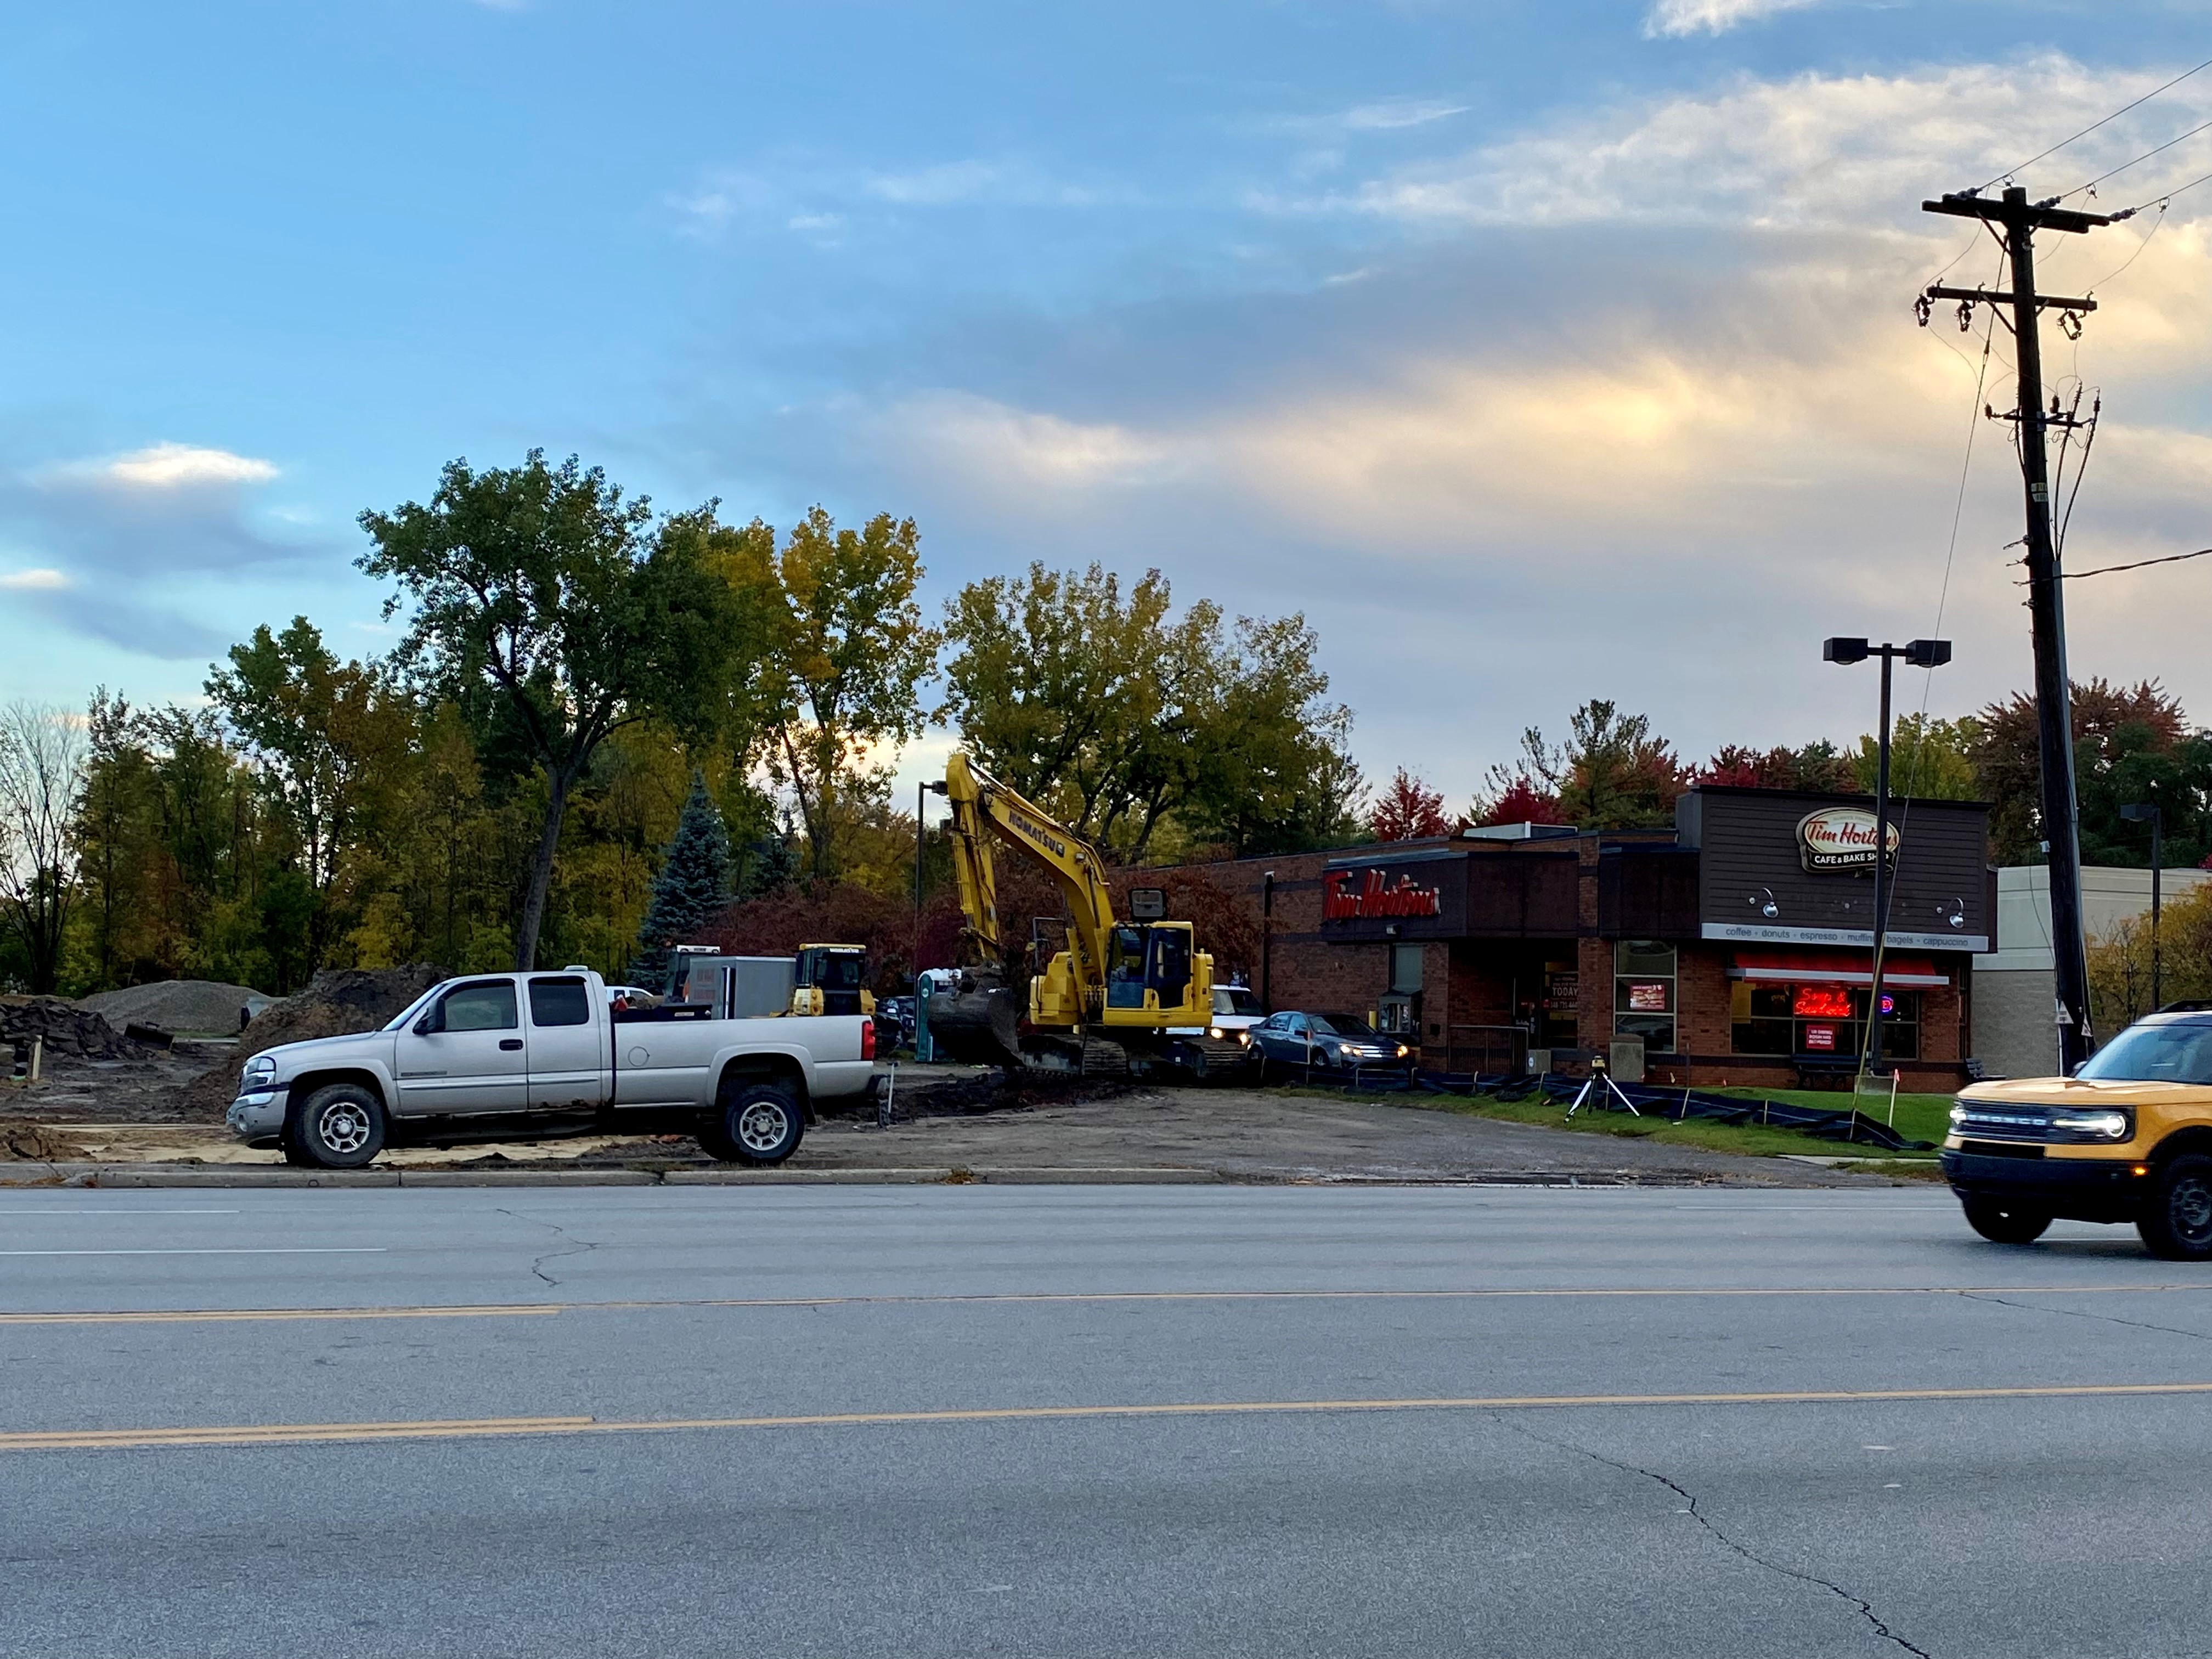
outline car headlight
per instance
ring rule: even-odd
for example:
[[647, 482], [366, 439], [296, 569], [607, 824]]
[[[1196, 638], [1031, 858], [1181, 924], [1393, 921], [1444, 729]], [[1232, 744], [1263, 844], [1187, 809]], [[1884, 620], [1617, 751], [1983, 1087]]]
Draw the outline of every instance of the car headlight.
[[278, 1067], [272, 1055], [262, 1054], [254, 1057], [246, 1063], [243, 1072], [243, 1081], [249, 1087], [267, 1083], [274, 1079]]
[[2054, 1115], [2051, 1122], [2053, 1129], [2069, 1133], [2100, 1136], [2112, 1140], [2122, 1140], [2129, 1138], [2131, 1127], [2128, 1116], [2120, 1111], [2103, 1111], [2068, 1115]]
[[1246, 1030], [1240, 1030], [1236, 1033], [1237, 1038], [1241, 1046], [1249, 1047], [1252, 1040], [1250, 1032]]
[[1948, 1115], [1950, 1123], [1955, 1127], [1963, 1124], [1967, 1115], [1967, 1109], [1963, 1104], [1954, 1103], [1949, 1110]]
[[1395, 1056], [1401, 1059], [1408, 1057], [1411, 1050], [1407, 1045], [1401, 1043], [1396, 1046]]
[[1209, 1028], [1208, 1035], [1212, 1039], [1219, 1040], [1224, 1036], [1224, 1031], [1218, 1024]]

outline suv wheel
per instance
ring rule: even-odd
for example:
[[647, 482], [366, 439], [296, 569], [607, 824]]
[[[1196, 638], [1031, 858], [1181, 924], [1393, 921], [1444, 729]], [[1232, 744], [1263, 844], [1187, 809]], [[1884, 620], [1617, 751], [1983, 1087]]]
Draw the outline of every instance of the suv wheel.
[[702, 1148], [718, 1161], [766, 1165], [782, 1163], [797, 1150], [804, 1133], [804, 1116], [790, 1090], [775, 1084], [754, 1083], [725, 1091], [715, 1110], [702, 1120], [696, 1134]]
[[2153, 1253], [2167, 1260], [2212, 1261], [2212, 1156], [2189, 1154], [2174, 1158], [2160, 1170], [2154, 1182], [2154, 1190], [2137, 1224], [2139, 1233]]
[[287, 1161], [330, 1170], [357, 1169], [368, 1164], [384, 1147], [387, 1127], [384, 1108], [374, 1092], [356, 1084], [335, 1084], [317, 1090], [291, 1108], [283, 1134]]
[[2050, 1213], [1984, 1200], [1967, 1200], [1962, 1204], [1968, 1224], [1984, 1238], [1999, 1243], [2021, 1245], [2033, 1243], [2047, 1230], [2053, 1218]]

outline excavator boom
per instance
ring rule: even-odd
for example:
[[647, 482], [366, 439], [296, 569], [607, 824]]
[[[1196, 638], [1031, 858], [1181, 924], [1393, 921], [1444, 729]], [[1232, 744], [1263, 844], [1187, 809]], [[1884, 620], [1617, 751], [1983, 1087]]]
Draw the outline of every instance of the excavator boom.
[[[1127, 923], [1118, 921], [1100, 851], [959, 752], [950, 757], [943, 792], [951, 808], [953, 860], [964, 915], [958, 989], [932, 999], [928, 1016], [933, 1043], [951, 1057], [1021, 1066], [1046, 1053], [1082, 1067], [1102, 1043], [1112, 1064], [1129, 1063], [1128, 1043], [1183, 1035], [1152, 1048], [1195, 1050], [1188, 1033], [1211, 1018], [1212, 958], [1194, 949], [1191, 926], [1182, 922]], [[1017, 959], [1033, 942], [1009, 933], [997, 890], [994, 856], [1000, 843], [1030, 857], [1046, 870], [1060, 892], [1067, 924], [1066, 945], [1048, 962]]]

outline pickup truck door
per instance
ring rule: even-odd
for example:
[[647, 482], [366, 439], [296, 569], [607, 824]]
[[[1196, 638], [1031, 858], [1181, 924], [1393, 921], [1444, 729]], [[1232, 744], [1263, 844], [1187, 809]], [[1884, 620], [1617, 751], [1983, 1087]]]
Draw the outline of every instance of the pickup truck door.
[[402, 1115], [487, 1113], [523, 1110], [527, 1103], [527, 1059], [514, 978], [464, 981], [444, 994], [413, 1025], [398, 1033], [394, 1056]]
[[593, 1008], [591, 985], [581, 975], [535, 975], [527, 981], [528, 1029], [526, 1035], [530, 1105], [535, 1109], [597, 1107], [607, 1097], [608, 1013]]

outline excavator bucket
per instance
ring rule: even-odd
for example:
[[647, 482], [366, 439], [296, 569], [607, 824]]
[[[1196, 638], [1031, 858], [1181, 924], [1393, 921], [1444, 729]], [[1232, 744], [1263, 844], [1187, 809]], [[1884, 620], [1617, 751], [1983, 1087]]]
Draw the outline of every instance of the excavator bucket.
[[969, 1063], [1021, 1066], [1024, 1063], [1019, 1046], [1018, 1028], [1026, 1001], [1022, 992], [994, 978], [964, 974], [960, 989], [934, 994], [928, 1002], [927, 1022], [933, 1050], [940, 1057]]

